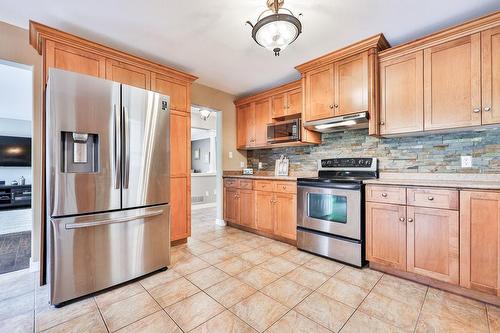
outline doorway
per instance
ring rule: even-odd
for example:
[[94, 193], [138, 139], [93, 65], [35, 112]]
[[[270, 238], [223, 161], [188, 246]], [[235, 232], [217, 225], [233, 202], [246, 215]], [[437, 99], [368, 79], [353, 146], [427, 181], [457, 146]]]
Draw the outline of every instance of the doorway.
[[21, 64], [0, 60], [0, 275], [14, 271], [29, 268], [31, 255], [32, 231], [33, 221], [31, 187], [33, 177], [32, 166], [33, 90], [33, 71], [32, 67]]

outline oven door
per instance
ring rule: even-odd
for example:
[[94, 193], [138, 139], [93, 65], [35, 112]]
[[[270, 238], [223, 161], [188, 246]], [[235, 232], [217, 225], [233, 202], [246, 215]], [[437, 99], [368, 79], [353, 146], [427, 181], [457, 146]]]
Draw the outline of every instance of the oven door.
[[354, 189], [356, 190], [323, 187], [303, 186], [298, 185], [298, 216], [297, 225], [304, 228], [331, 234], [357, 240], [361, 240], [361, 189]]

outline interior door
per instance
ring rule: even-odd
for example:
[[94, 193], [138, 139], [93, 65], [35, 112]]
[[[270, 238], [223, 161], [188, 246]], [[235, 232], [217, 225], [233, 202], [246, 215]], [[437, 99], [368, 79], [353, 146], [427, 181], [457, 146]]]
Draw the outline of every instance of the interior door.
[[169, 179], [170, 173], [169, 114], [170, 98], [164, 95], [129, 86], [122, 85], [122, 112], [123, 116], [122, 127], [122, 183], [122, 207], [127, 208], [169, 203]]

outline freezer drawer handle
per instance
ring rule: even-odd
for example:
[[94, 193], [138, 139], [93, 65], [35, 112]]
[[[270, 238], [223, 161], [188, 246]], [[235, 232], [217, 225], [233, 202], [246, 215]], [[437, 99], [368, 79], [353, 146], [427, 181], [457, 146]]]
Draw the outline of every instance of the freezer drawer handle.
[[113, 219], [109, 219], [97, 221], [81, 223], [73, 223], [65, 225], [65, 229], [75, 229], [105, 225], [118, 223], [122, 223], [131, 221], [139, 219], [147, 218], [157, 216], [163, 214], [163, 209], [159, 211], [153, 211], [153, 212], [137, 216], [130, 216], [121, 218]]

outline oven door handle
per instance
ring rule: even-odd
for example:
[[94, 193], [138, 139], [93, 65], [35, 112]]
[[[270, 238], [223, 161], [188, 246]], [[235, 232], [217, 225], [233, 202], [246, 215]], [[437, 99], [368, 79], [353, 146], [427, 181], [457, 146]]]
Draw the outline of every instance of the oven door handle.
[[344, 183], [340, 182], [330, 183], [319, 182], [309, 181], [299, 181], [298, 183], [298, 187], [306, 187], [321, 188], [336, 189], [357, 190], [361, 189], [362, 184], [356, 183]]

